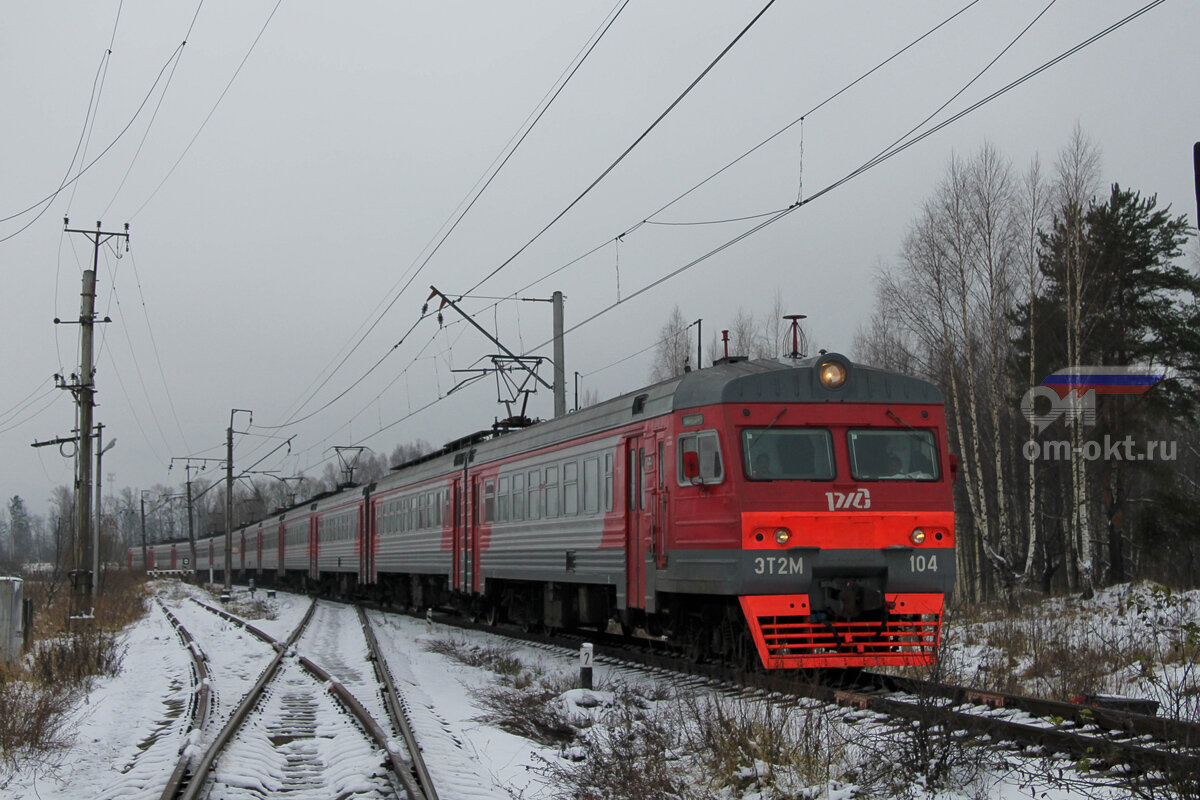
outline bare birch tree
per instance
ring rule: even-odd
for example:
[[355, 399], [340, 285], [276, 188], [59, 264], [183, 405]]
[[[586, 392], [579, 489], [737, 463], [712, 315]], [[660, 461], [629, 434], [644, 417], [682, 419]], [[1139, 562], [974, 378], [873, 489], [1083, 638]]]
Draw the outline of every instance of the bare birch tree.
[[650, 378], [651, 382], [659, 382], [683, 374], [686, 365], [690, 364], [690, 354], [694, 352], [690, 331], [691, 323], [685, 321], [679, 306], [675, 304], [670, 316], [659, 332], [659, 339], [651, 367]]
[[[1100, 162], [1098, 149], [1076, 124], [1070, 140], [1060, 154], [1056, 167], [1055, 204], [1061, 216], [1060, 221], [1066, 240], [1063, 281], [1066, 318], [1065, 336], [1068, 366], [1080, 366], [1087, 332], [1084, 328], [1084, 292], [1089, 283], [1087, 250], [1087, 242], [1084, 232], [1084, 218], [1097, 190]], [[1078, 588], [1085, 597], [1091, 597], [1094, 590], [1095, 572], [1087, 465], [1084, 455], [1084, 431], [1077, 414], [1072, 414], [1071, 437], [1071, 533], [1077, 558]], [[1070, 392], [1072, 405], [1080, 401], [1079, 392]]]
[[[1028, 387], [1038, 386], [1036, 367], [1037, 331], [1036, 299], [1041, 293], [1042, 275], [1039, 265], [1039, 242], [1050, 213], [1048, 189], [1042, 176], [1040, 160], [1034, 157], [1022, 179], [1020, 210], [1020, 231], [1017, 242], [1024, 280], [1023, 291], [1028, 311], [1026, 322], [1026, 333], [1028, 340]], [[1027, 460], [1026, 488], [1027, 492], [1026, 539], [1026, 557], [1021, 580], [1027, 587], [1033, 584], [1036, 558], [1039, 547], [1039, 516], [1040, 510], [1037, 482], [1036, 460], [1031, 458]], [[1028, 423], [1029, 441], [1034, 441], [1037, 434], [1037, 426], [1031, 419]]]

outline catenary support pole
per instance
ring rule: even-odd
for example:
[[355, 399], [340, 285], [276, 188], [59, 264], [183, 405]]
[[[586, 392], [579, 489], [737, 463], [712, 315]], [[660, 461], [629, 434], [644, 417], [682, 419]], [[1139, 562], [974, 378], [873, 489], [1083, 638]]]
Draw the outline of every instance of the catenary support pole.
[[566, 414], [565, 378], [564, 349], [564, 328], [563, 295], [561, 291], [555, 291], [553, 295], [554, 377], [553, 383], [554, 405], [554, 414], [556, 418]]

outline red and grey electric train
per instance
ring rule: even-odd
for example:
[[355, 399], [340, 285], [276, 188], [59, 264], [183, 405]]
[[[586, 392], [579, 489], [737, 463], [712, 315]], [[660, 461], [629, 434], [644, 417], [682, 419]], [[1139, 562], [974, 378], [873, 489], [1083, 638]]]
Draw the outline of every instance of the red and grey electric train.
[[[805, 359], [753, 360], [733, 358], [583, 410], [501, 435], [490, 431], [463, 438], [434, 453], [398, 467], [375, 483], [331, 493], [234, 531], [233, 575], [411, 606], [456, 605], [484, 618], [552, 627], [594, 627], [667, 640], [700, 655], [737, 659], [755, 650], [767, 669], [931, 664], [936, 656], [944, 604], [955, 582], [953, 456], [948, 452], [943, 398], [934, 384], [854, 363], [836, 353]], [[224, 535], [198, 541], [196, 569], [223, 572]]]

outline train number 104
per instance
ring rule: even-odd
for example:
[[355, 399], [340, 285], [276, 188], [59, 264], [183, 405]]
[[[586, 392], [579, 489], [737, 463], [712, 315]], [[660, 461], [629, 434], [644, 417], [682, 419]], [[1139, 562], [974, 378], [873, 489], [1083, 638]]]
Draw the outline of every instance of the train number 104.
[[936, 554], [927, 556], [923, 554], [914, 554], [910, 556], [910, 569], [914, 572], [938, 572], [938, 562]]

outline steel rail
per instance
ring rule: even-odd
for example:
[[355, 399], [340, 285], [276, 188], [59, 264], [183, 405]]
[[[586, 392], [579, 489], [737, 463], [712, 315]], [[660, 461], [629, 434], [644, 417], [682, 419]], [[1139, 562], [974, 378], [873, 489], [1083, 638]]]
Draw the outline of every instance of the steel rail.
[[429, 773], [406, 711], [403, 699], [396, 688], [385, 658], [380, 648], [371, 624], [362, 606], [355, 605], [377, 677], [383, 687], [384, 700], [395, 727], [401, 733], [411, 757], [413, 772], [419, 785], [419, 795], [410, 794], [410, 800], [439, 800], [436, 788]]
[[[969, 703], [988, 705], [988, 693], [932, 684], [922, 691], [919, 683], [865, 673], [863, 678], [891, 681], [896, 689], [920, 696], [941, 696], [950, 703], [938, 705], [882, 697], [823, 682], [820, 673], [800, 675], [794, 673], [751, 671], [719, 664], [699, 664], [668, 652], [631, 648], [628, 640], [618, 640], [590, 631], [586, 637], [594, 643], [596, 657], [697, 676], [767, 692], [806, 697], [830, 704], [851, 705], [897, 718], [927, 722], [1079, 757], [1160, 770], [1174, 777], [1200, 779], [1200, 749], [1196, 747], [1198, 726], [1182, 721], [1010, 695], [990, 694], [994, 698], [1005, 697], [1007, 705], [1035, 717], [1058, 718], [1077, 724], [1149, 736], [1157, 741], [1149, 744], [1107, 737], [1096, 733], [1067, 730], [1057, 725], [1042, 727], [1032, 720], [1011, 720], [953, 709], [954, 704]], [[438, 623], [467, 629], [489, 631], [503, 637], [572, 649], [581, 641], [580, 634], [556, 635], [494, 627], [438, 614]], [[1191, 753], [1162, 747], [1193, 748]]]
[[190, 727], [180, 752], [181, 756], [176, 765], [161, 796], [161, 800], [170, 800], [178, 795], [187, 772], [189, 758], [185, 756], [191, 732], [203, 729], [211, 706], [211, 687], [209, 683], [206, 663], [207, 657], [188, 631], [160, 599], [156, 597], [156, 601], [168, 620], [191, 654], [193, 672], [197, 689], [192, 698]]
[[197, 800], [207, 781], [208, 776], [219, 754], [227, 745], [261, 697], [264, 690], [274, 678], [286, 654], [301, 634], [313, 615], [317, 604], [314, 600], [303, 618], [286, 642], [281, 644], [258, 629], [218, 609], [196, 601], [201, 606], [241, 625], [251, 632], [271, 643], [278, 653], [243, 700], [191, 772], [191, 778], [179, 796], [180, 800]]
[[1147, 736], [1163, 742], [1172, 742], [1182, 747], [1200, 748], [1200, 724], [1190, 721], [1092, 705], [1025, 697], [1006, 693], [982, 691], [959, 686], [938, 684], [915, 679], [890, 676], [878, 676], [885, 684], [913, 694], [935, 694], [951, 701], [956, 705], [969, 704], [998, 708], [1013, 708], [1041, 717], [1058, 717], [1081, 726], [1094, 725], [1108, 731], [1122, 731], [1132, 735]]
[[[274, 678], [284, 656], [294, 648], [315, 611], [317, 602], [314, 598], [304, 618], [285, 643], [281, 643], [257, 627], [219, 608], [194, 600], [201, 607], [240, 626], [278, 650], [278, 654], [213, 743], [193, 774], [193, 779], [188, 788], [197, 787], [193, 792], [180, 795], [180, 800], [193, 800], [206, 780], [195, 780], [199, 776], [207, 776], [220, 752], [229, 743], [250, 710], [256, 705], [264, 689]], [[394, 749], [391, 738], [355, 696], [329, 672], [308, 657], [297, 653], [298, 664], [330, 693], [356, 721], [377, 746], [386, 753], [393, 774], [409, 800], [437, 800], [436, 795], [427, 795], [417, 783], [412, 773], [412, 765], [406, 763]], [[409, 730], [405, 741], [413, 756], [413, 764], [419, 763], [427, 781], [428, 775], [414, 739]], [[176, 795], [164, 795], [164, 800]], [[424, 784], [432, 788], [432, 781]]]

